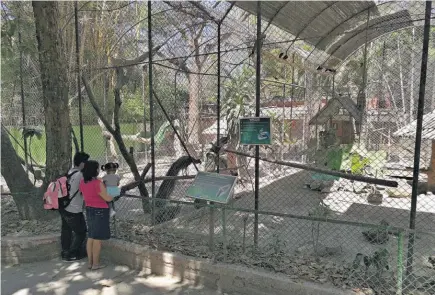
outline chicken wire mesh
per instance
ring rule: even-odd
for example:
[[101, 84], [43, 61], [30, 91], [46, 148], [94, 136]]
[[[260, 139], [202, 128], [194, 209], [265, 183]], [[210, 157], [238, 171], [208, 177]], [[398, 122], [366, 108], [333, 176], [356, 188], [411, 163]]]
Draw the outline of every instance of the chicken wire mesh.
[[[255, 3], [203, 2], [152, 2], [152, 86], [149, 85], [147, 3], [95, 2], [79, 5], [80, 52], [81, 56], [83, 133], [85, 151], [102, 164], [111, 161], [119, 162], [124, 195], [115, 202], [117, 214], [111, 225], [116, 237], [196, 256], [257, 267], [287, 274], [293, 279], [306, 279], [368, 293], [387, 294], [431, 294], [435, 292], [434, 223], [435, 206], [431, 185], [432, 138], [423, 131], [415, 229], [409, 231], [413, 170], [415, 132], [421, 76], [425, 2], [363, 2], [356, 4], [319, 3], [312, 7], [313, 15], [299, 15], [304, 20], [298, 28], [281, 16], [288, 10], [300, 11], [308, 3], [293, 2], [262, 3], [260, 101], [260, 115], [270, 117], [272, 126], [272, 145], [259, 147], [260, 156], [267, 159], [295, 163], [342, 173], [340, 177], [260, 160], [258, 175], [259, 190], [255, 190], [255, 159], [234, 154], [225, 150], [235, 150], [254, 156], [255, 147], [239, 145], [238, 118], [256, 116], [256, 50], [258, 45]], [[23, 143], [20, 127], [42, 130], [44, 122], [34, 30], [23, 30], [22, 39], [33, 45], [33, 51], [24, 53], [22, 58], [23, 72], [19, 75], [20, 49], [8, 61], [14, 70], [8, 84], [2, 83], [2, 124], [8, 127], [12, 141]], [[221, 173], [237, 176], [237, 184], [231, 201], [224, 206], [194, 201], [185, 194], [197, 171], [216, 171], [218, 165]], [[72, 126], [78, 140], [80, 131], [74, 41], [73, 6], [63, 4], [69, 72]], [[431, 28], [425, 90], [424, 127], [430, 124], [435, 102], [435, 69], [433, 28]], [[45, 164], [45, 147], [43, 139], [28, 138], [35, 166]], [[353, 178], [363, 176], [398, 182], [398, 187], [369, 184]], [[21, 25], [32, 26], [31, 4], [19, 3], [23, 9]], [[155, 157], [155, 192], [153, 196], [151, 170], [143, 174], [152, 160], [152, 150]], [[24, 82], [25, 125], [21, 114], [20, 79]], [[216, 153], [218, 135], [227, 139], [225, 146]], [[336, 23], [330, 14], [344, 13], [342, 21]], [[150, 87], [153, 94], [153, 115], [150, 116]], [[145, 179], [143, 187], [131, 184]], [[254, 211], [257, 195], [259, 207]], [[115, 135], [118, 124], [120, 139]], [[154, 134], [154, 147], [150, 139]]]

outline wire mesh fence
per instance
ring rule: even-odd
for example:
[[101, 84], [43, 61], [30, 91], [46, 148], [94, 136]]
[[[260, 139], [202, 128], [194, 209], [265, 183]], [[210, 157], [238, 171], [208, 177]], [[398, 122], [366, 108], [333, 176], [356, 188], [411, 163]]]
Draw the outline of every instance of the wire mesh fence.
[[[435, 235], [435, 203], [432, 184], [433, 149], [431, 133], [435, 96], [435, 66], [433, 28], [431, 26], [425, 88], [421, 84], [421, 74], [425, 8], [424, 2], [389, 2], [349, 4], [338, 2], [311, 4], [313, 15], [293, 15], [310, 2], [262, 2], [263, 22], [257, 32], [256, 3], [203, 2], [152, 2], [150, 12], [146, 3], [92, 2], [79, 5], [80, 74], [83, 118], [80, 123], [74, 36], [74, 10], [71, 4], [61, 4], [69, 73], [71, 117], [75, 138], [79, 139], [82, 124], [85, 151], [101, 164], [118, 161], [123, 194], [115, 203], [116, 215], [111, 224], [116, 237], [194, 256], [241, 264], [287, 274], [290, 278], [310, 280], [370, 294], [433, 294], [435, 290]], [[27, 50], [15, 42], [2, 87], [2, 121], [17, 152], [24, 160], [27, 149], [29, 167], [40, 172], [30, 174], [42, 184], [45, 163], [44, 118], [37, 52], [30, 3], [7, 3], [9, 12], [22, 10], [19, 25]], [[214, 172], [237, 176], [237, 183], [230, 201], [224, 205], [202, 202], [186, 197], [186, 192], [198, 171]], [[272, 144], [257, 148], [262, 159], [256, 171], [255, 147], [239, 145], [239, 117], [256, 117], [257, 108], [260, 116], [271, 117]], [[416, 153], [420, 162], [415, 215], [411, 214], [414, 160]], [[423, 108], [424, 117], [421, 152], [419, 157], [414, 148], [419, 107]], [[396, 182], [398, 186], [364, 183], [362, 176]], [[257, 65], [256, 48], [261, 48], [261, 64]], [[154, 158], [155, 170], [144, 173]], [[24, 123], [20, 86], [23, 81]], [[286, 21], [282, 14], [290, 13], [294, 22]], [[425, 94], [424, 107], [418, 102], [421, 94]], [[261, 66], [260, 77], [256, 81], [256, 67]], [[153, 28], [148, 35], [148, 15]], [[149, 54], [154, 58], [150, 74]], [[300, 167], [324, 169], [315, 171]]]

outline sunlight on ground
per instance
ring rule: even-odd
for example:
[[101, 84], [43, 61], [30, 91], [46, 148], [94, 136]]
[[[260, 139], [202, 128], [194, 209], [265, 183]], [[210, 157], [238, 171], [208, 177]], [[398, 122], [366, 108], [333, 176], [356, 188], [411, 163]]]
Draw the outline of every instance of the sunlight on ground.
[[[87, 262], [83, 261], [71, 263], [66, 263], [55, 260], [33, 263], [16, 265], [11, 267], [2, 266], [2, 288], [1, 293], [11, 295], [37, 295], [41, 294], [64, 295], [131, 295], [141, 294], [152, 295], [177, 294], [194, 294], [198, 295], [213, 294], [221, 294], [216, 291], [204, 289], [203, 286], [192, 286], [185, 282], [180, 282], [179, 277], [166, 277], [149, 275], [143, 271], [135, 271], [125, 266], [119, 265], [115, 265], [108, 263], [108, 267], [95, 271], [91, 271], [87, 269]], [[170, 270], [165, 267], [164, 261], [168, 262], [174, 259], [173, 255], [169, 253], [165, 253], [162, 257], [162, 273], [169, 273]]]
[[28, 288], [24, 289], [22, 289], [12, 294], [13, 295], [30, 295], [30, 289]]

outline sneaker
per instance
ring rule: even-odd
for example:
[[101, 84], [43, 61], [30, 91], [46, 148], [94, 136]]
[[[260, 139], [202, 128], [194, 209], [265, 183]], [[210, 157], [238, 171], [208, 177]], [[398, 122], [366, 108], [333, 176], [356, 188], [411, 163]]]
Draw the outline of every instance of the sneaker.
[[82, 259], [86, 257], [82, 256], [70, 256], [72, 257], [68, 257], [66, 260], [66, 261], [71, 262], [82, 260]]
[[61, 259], [65, 261], [69, 260], [68, 259], [68, 252], [66, 251], [62, 251], [61, 254]]

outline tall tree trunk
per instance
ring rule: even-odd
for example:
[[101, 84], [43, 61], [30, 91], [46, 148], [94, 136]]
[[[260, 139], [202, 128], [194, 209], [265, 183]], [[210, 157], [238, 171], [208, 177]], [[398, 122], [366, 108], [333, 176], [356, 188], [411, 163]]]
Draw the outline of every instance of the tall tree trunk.
[[40, 64], [43, 95], [43, 100], [45, 119], [46, 141], [46, 180], [51, 180], [64, 173], [69, 169], [71, 162], [71, 138], [70, 133], [71, 127], [69, 115], [68, 98], [68, 85], [66, 68], [66, 61], [62, 44], [59, 23], [58, 1], [48, 1], [44, 2], [34, 1], [32, 2], [35, 21], [36, 33], [38, 43], [39, 59]]
[[107, 161], [113, 162], [117, 162], [118, 160], [118, 155], [116, 149], [116, 148], [113, 137], [107, 130], [104, 125], [104, 124], [100, 118], [98, 118], [98, 124], [101, 128], [102, 136], [106, 143], [106, 148], [108, 149], [109, 155]]
[[1, 173], [5, 180], [8, 186], [18, 210], [19, 215], [21, 219], [40, 219], [52, 217], [52, 214], [47, 214], [43, 208], [42, 203], [42, 191], [34, 186], [33, 186], [26, 173], [17, 154], [3, 125], [1, 127]]
[[399, 72], [400, 84], [401, 92], [402, 106], [402, 110], [403, 118], [402, 116], [404, 122], [407, 122], [406, 104], [405, 97], [404, 89], [403, 74], [402, 64], [401, 51], [400, 43], [401, 41], [399, 36], [398, 35], [397, 42], [398, 53], [399, 63]]
[[414, 47], [415, 37], [415, 28], [413, 28], [412, 31], [411, 60], [410, 82], [410, 100], [409, 105], [410, 103], [410, 109], [409, 111], [410, 115], [409, 120], [410, 124], [413, 120], [414, 116], [414, 79], [415, 65], [414, 67], [415, 57]]
[[189, 86], [189, 99], [188, 122], [188, 134], [189, 138], [188, 141], [193, 144], [199, 144], [199, 129], [200, 121], [199, 123], [200, 118], [199, 111], [200, 89], [200, 75], [194, 74], [188, 74]]

